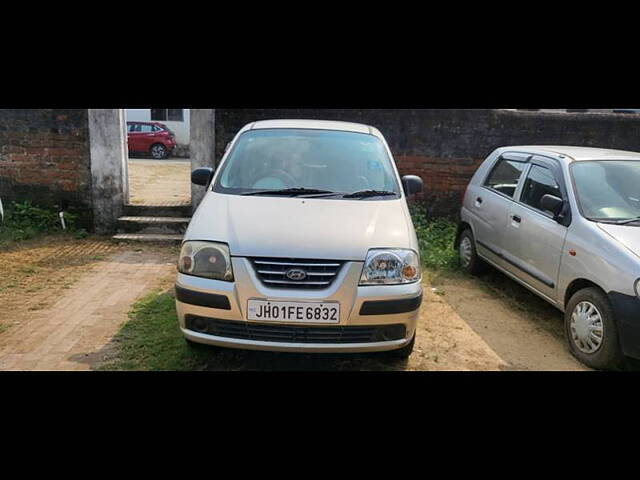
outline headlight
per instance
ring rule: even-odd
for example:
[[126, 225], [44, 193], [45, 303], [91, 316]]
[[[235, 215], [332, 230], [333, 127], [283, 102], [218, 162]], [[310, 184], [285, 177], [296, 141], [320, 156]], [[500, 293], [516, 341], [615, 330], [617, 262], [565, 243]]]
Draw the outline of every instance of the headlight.
[[186, 241], [182, 247], [178, 264], [178, 271], [181, 273], [201, 277], [226, 281], [233, 281], [233, 275], [228, 245], [219, 243], [198, 241]]
[[368, 253], [364, 266], [359, 285], [400, 284], [413, 283], [421, 280], [421, 273], [419, 257], [417, 253], [412, 250], [398, 249], [371, 249]]
[[640, 299], [640, 279], [638, 279], [635, 284], [635, 290], [636, 294]]

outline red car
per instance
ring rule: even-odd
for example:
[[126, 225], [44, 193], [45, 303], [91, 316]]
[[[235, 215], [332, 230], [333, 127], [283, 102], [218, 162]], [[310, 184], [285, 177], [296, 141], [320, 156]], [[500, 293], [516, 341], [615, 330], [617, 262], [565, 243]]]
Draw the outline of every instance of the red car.
[[156, 159], [164, 159], [168, 157], [176, 146], [175, 134], [164, 124], [156, 122], [127, 122], [128, 140], [128, 147], [129, 153], [140, 153], [149, 154]]

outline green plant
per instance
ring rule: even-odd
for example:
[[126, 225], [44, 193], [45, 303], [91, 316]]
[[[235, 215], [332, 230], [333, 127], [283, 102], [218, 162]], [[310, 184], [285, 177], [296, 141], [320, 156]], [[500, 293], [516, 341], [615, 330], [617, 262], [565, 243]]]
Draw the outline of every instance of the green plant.
[[452, 220], [440, 218], [429, 218], [423, 208], [417, 205], [411, 205], [410, 210], [418, 240], [422, 264], [426, 267], [436, 269], [454, 270], [458, 268], [457, 254], [454, 248], [454, 242], [457, 229], [456, 223]]
[[[34, 237], [40, 233], [57, 232], [63, 230], [60, 220], [59, 213], [55, 210], [42, 208], [34, 205], [29, 200], [22, 202], [14, 202], [5, 209], [4, 221], [0, 226], [0, 243], [11, 241], [23, 241]], [[66, 212], [64, 214], [67, 230], [72, 232], [76, 230], [77, 216]]]

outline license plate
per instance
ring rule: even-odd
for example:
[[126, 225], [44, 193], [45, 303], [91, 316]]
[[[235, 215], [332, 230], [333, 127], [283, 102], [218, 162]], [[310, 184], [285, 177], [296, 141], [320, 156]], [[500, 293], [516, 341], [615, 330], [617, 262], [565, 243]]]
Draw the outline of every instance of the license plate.
[[295, 322], [306, 323], [339, 323], [340, 313], [340, 307], [339, 303], [284, 302], [279, 301], [257, 300], [248, 300], [248, 319], [259, 321]]

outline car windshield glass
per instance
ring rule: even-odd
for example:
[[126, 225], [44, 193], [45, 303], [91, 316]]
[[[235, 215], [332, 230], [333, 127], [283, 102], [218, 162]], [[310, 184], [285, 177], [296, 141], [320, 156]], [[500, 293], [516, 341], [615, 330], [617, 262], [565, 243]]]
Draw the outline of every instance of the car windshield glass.
[[599, 161], [577, 162], [572, 165], [572, 172], [578, 200], [584, 216], [593, 220], [612, 221], [624, 221], [640, 217], [640, 160], [636, 161]]
[[[296, 189], [310, 189], [344, 194], [367, 190], [399, 192], [391, 160], [382, 142], [373, 135], [341, 131], [302, 129], [257, 129], [242, 134], [222, 166], [214, 188], [215, 192], [243, 194], [273, 190]], [[381, 199], [390, 197], [375, 197]]]

